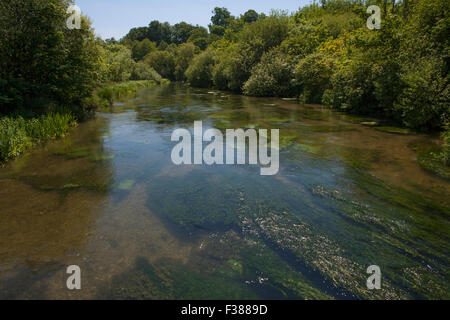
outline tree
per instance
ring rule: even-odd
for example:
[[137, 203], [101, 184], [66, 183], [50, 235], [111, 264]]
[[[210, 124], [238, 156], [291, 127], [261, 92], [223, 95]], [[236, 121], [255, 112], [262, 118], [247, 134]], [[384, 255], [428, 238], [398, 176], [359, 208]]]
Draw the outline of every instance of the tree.
[[179, 44], [187, 42], [195, 28], [194, 26], [185, 22], [180, 22], [182, 23], [179, 23], [174, 26], [173, 39], [174, 43]]
[[190, 63], [194, 57], [195, 55], [195, 48], [194, 44], [190, 43], [187, 43], [180, 45], [177, 49], [175, 60], [175, 79], [178, 81], [183, 81], [187, 78], [185, 78], [185, 73]]
[[161, 24], [159, 21], [155, 20], [151, 22], [150, 23], [148, 29], [148, 39], [154, 42], [159, 43], [160, 40], [161, 42]]
[[105, 55], [106, 71], [105, 80], [110, 81], [117, 82], [126, 81], [130, 79], [135, 67], [135, 62], [132, 58], [132, 54], [130, 49], [124, 45], [118, 44], [113, 44], [111, 45], [107, 45], [105, 49]]
[[246, 23], [251, 23], [257, 21], [259, 18], [259, 14], [254, 10], [248, 10], [248, 11], [244, 13], [244, 15], [240, 18]]
[[243, 90], [245, 94], [253, 96], [269, 96], [288, 97], [295, 96], [297, 92], [297, 85], [294, 74], [294, 64], [291, 57], [283, 53], [277, 49], [274, 49], [264, 54], [259, 64], [255, 66], [249, 79], [243, 86]]
[[149, 28], [147, 27], [140, 27], [138, 28], [132, 28], [124, 38], [124, 40], [135, 41], [141, 41], [149, 37]]
[[154, 69], [147, 64], [141, 61], [136, 64], [135, 64], [131, 77], [132, 80], [151, 80], [155, 81], [159, 84], [161, 82], [162, 78]]
[[148, 39], [144, 39], [143, 41], [135, 41], [132, 46], [132, 57], [136, 62], [142, 60], [145, 56], [154, 51], [156, 51], [157, 48], [154, 42], [152, 42]]
[[209, 87], [213, 85], [212, 78], [212, 72], [214, 64], [213, 54], [208, 50], [195, 57], [189, 67], [186, 71], [185, 75], [191, 85], [197, 87]]
[[154, 51], [145, 57], [144, 62], [150, 66], [158, 73], [163, 77], [169, 79], [174, 79], [175, 66], [175, 62], [173, 54], [167, 51]]
[[212, 25], [215, 26], [227, 27], [229, 23], [229, 19], [231, 18], [231, 13], [227, 10], [229, 9], [216, 7], [212, 12], [214, 14], [211, 18]]
[[0, 111], [6, 112], [21, 108], [31, 108], [35, 110], [44, 107], [44, 102], [49, 101], [60, 103], [66, 105], [76, 105], [81, 106], [86, 98], [91, 96], [93, 90], [98, 80], [98, 71], [100, 67], [100, 55], [101, 49], [87, 18], [83, 17], [80, 30], [69, 30], [66, 26], [67, 15], [66, 10], [71, 2], [56, 0], [10, 0], [0, 2], [0, 103]]

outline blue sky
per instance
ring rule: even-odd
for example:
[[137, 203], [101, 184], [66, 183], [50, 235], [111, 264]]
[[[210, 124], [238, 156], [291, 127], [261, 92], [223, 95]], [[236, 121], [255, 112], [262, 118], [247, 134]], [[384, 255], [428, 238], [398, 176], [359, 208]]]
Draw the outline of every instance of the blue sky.
[[100, 0], [75, 0], [76, 4], [80, 7], [84, 15], [89, 16], [93, 21], [93, 25], [97, 34], [101, 35], [104, 39], [112, 37], [119, 39], [125, 35], [132, 27], [143, 26], [147, 26], [151, 20], [167, 21], [172, 24], [184, 21], [189, 23], [207, 26], [210, 22], [211, 12], [214, 7], [227, 7], [233, 15], [237, 16], [243, 13], [249, 9], [253, 9], [259, 12], [269, 13], [271, 9], [280, 9], [292, 11], [296, 11], [298, 8], [310, 3], [312, 0], [230, 0], [223, 1], [209, 0]]

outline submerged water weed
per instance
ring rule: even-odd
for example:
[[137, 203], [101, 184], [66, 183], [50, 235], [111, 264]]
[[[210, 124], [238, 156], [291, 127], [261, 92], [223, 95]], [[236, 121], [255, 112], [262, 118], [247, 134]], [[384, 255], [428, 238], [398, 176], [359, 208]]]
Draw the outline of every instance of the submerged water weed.
[[412, 130], [405, 128], [396, 127], [386, 126], [375, 126], [375, 129], [379, 131], [388, 132], [386, 133], [405, 135], [412, 134], [413, 132]]
[[417, 160], [420, 167], [428, 172], [438, 176], [445, 179], [450, 180], [450, 131], [447, 130], [441, 134], [442, 139], [443, 141], [442, 146], [438, 145], [422, 139], [415, 140], [409, 144], [409, 147], [415, 151], [418, 155]]
[[428, 152], [421, 152], [418, 157], [418, 162], [421, 167], [427, 171], [437, 175], [445, 179], [450, 180], [450, 167], [447, 159], [448, 157], [447, 152], [440, 149], [435, 149], [434, 151]]
[[254, 292], [243, 283], [230, 278], [223, 277], [219, 274], [199, 273], [188, 266], [180, 266], [178, 262], [165, 260], [158, 262], [154, 265], [150, 264], [148, 260], [143, 257], [137, 257], [134, 268], [124, 273], [113, 278], [112, 283], [100, 290], [100, 296], [106, 297], [112, 299], [138, 300], [151, 299], [175, 299], [179, 300], [188, 299], [202, 300], [211, 299], [256, 299], [259, 297]]

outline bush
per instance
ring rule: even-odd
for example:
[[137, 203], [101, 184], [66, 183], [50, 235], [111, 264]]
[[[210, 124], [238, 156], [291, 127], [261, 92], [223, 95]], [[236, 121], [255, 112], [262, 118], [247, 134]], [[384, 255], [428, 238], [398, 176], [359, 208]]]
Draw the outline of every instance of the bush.
[[135, 67], [135, 62], [132, 58], [132, 54], [130, 49], [122, 45], [117, 44], [107, 45], [105, 52], [106, 72], [105, 81], [121, 82], [130, 80], [132, 74]]
[[182, 81], [186, 80], [185, 73], [188, 68], [190, 63], [194, 57], [196, 48], [195, 48], [194, 44], [190, 43], [186, 43], [181, 45], [177, 48], [175, 60], [175, 72], [174, 76], [177, 81]]
[[401, 78], [405, 87], [399, 96], [395, 106], [395, 110], [400, 116], [405, 126], [425, 131], [432, 129], [439, 129], [442, 124], [441, 119], [450, 117], [449, 108], [450, 95], [449, 86], [449, 76], [444, 77], [442, 74], [443, 66], [443, 62], [438, 58], [426, 57], [406, 67], [402, 73]]
[[294, 64], [292, 60], [288, 55], [284, 54], [277, 50], [272, 50], [264, 55], [260, 63], [253, 69], [251, 77], [244, 85], [243, 90], [245, 94], [255, 96], [268, 96], [289, 97], [297, 95], [297, 82], [294, 75]]
[[162, 77], [151, 67], [147, 64], [141, 61], [136, 64], [132, 73], [131, 78], [133, 80], [152, 80], [158, 83], [162, 82]]
[[175, 61], [174, 56], [171, 52], [165, 51], [156, 51], [151, 53], [144, 58], [144, 62], [150, 66], [159, 74], [164, 78], [170, 79], [174, 79], [175, 67]]
[[214, 60], [211, 51], [205, 51], [195, 57], [189, 67], [186, 71], [185, 75], [190, 84], [195, 87], [205, 87], [203, 88], [211, 87], [213, 83], [212, 78], [212, 72], [214, 65]]
[[216, 63], [213, 69], [212, 76], [214, 84], [218, 89], [225, 90], [230, 90], [236, 92], [241, 92], [243, 84], [249, 79], [253, 65], [254, 64], [249, 62], [254, 59], [251, 57], [252, 51], [248, 51], [244, 49], [243, 45], [239, 44], [236, 44], [229, 47], [219, 54], [215, 56]]
[[156, 44], [148, 39], [145, 39], [141, 41], [135, 41], [132, 46], [132, 58], [137, 62], [143, 59], [148, 54], [157, 50]]
[[298, 82], [302, 89], [303, 101], [311, 103], [321, 103], [325, 90], [330, 89], [330, 80], [334, 71], [334, 60], [331, 56], [319, 51], [308, 56], [300, 61], [295, 68], [295, 75]]
[[373, 96], [374, 88], [373, 82], [371, 78], [371, 72], [370, 65], [364, 61], [353, 59], [341, 63], [337, 71], [332, 76], [330, 80], [331, 86], [331, 90], [326, 90], [323, 99], [323, 103], [337, 109], [347, 111], [354, 113], [373, 114], [377, 104]]

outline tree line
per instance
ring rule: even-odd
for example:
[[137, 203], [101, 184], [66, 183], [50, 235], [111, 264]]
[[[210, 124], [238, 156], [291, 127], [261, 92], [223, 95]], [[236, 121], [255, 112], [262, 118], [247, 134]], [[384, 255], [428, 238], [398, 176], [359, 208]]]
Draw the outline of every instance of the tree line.
[[[443, 129], [449, 118], [449, 2], [445, 0], [430, 1], [424, 0], [397, 1], [389, 0], [362, 1], [357, 0], [323, 0], [305, 7], [292, 14], [276, 11], [267, 16], [250, 10], [239, 17], [233, 17], [226, 8], [215, 8], [208, 29], [183, 23], [173, 25], [153, 21], [146, 27], [133, 29], [119, 42], [112, 40], [107, 41], [130, 49], [132, 59], [142, 67], [149, 66], [164, 78], [187, 82], [196, 87], [213, 87], [254, 96], [298, 97], [302, 101], [310, 103], [322, 103], [338, 110], [390, 119], [407, 127], [423, 131]], [[367, 6], [377, 4], [382, 10], [381, 30], [369, 30], [366, 25], [368, 17]]]
[[[145, 27], [134, 28], [120, 40], [111, 39], [103, 40], [95, 36], [88, 19], [83, 16], [81, 30], [68, 30], [65, 25], [69, 0], [7, 0], [0, 3], [0, 112], [5, 113], [22, 109], [44, 110], [50, 105], [80, 106], [87, 109], [94, 104], [91, 98], [95, 88], [108, 83], [132, 80], [149, 80], [159, 83], [167, 79], [186, 82], [195, 87], [210, 87], [255, 96], [296, 97], [304, 102], [325, 104], [337, 110], [386, 118], [408, 127], [423, 131], [444, 129], [449, 117], [449, 2], [445, 0], [402, 0], [323, 0], [304, 7], [293, 13], [275, 11], [267, 15], [250, 10], [236, 18], [225, 8], [214, 8], [208, 28], [183, 22], [173, 25], [166, 22], [152, 21]], [[381, 30], [369, 30], [365, 24], [368, 18], [367, 7], [376, 3], [382, 10]]]

